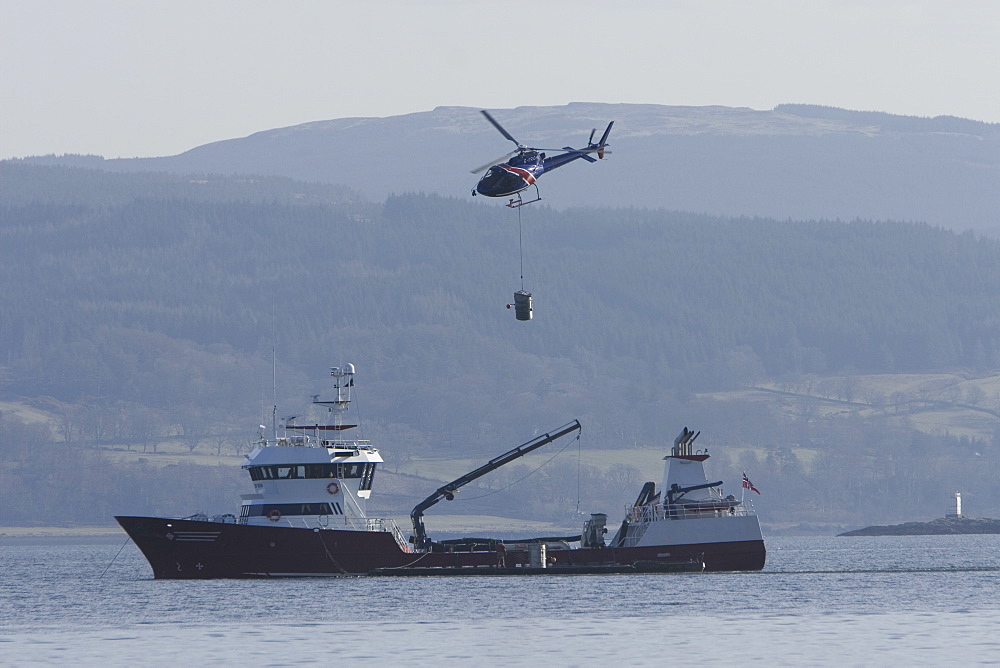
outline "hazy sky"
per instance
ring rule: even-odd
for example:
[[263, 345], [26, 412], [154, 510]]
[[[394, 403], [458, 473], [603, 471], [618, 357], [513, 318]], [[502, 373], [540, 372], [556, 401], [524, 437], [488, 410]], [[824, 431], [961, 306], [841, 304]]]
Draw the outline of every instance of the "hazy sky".
[[766, 110], [786, 101], [923, 116], [950, 115], [1000, 123], [1000, 2], [989, 0], [944, 1], [890, 0], [626, 0], [619, 2], [580, 0], [353, 0], [259, 1], [167, 0], [0, 0], [0, 158], [57, 153], [85, 153], [116, 157], [172, 155], [204, 143], [310, 121], [353, 116], [391, 116], [453, 105], [495, 109], [527, 105], [556, 105], [574, 101], [743, 106]]

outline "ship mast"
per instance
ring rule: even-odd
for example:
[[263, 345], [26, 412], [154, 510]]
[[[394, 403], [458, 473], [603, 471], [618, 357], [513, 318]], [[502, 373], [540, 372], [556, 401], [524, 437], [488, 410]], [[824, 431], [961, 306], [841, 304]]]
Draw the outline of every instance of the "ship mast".
[[331, 401], [314, 400], [313, 404], [325, 405], [332, 414], [332, 424], [330, 428], [334, 431], [339, 432], [357, 425], [344, 425], [344, 413], [348, 410], [351, 399], [351, 389], [354, 385], [355, 366], [349, 362], [342, 367], [331, 367], [330, 374], [334, 379], [334, 387], [336, 391], [336, 398]]

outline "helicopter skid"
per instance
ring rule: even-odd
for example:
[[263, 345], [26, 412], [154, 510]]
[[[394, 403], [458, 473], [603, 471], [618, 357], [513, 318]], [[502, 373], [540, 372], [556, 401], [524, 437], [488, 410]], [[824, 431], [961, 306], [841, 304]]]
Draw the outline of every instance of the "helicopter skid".
[[543, 199], [539, 196], [536, 196], [536, 198], [528, 201], [523, 201], [519, 195], [516, 199], [510, 199], [506, 205], [507, 207], [512, 208], [518, 208], [525, 205], [540, 201]]

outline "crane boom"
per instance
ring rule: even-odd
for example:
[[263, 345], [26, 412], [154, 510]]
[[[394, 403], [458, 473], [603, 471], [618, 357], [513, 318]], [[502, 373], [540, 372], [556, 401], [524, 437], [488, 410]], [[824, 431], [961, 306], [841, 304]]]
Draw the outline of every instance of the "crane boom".
[[527, 454], [575, 430], [583, 430], [578, 420], [574, 420], [552, 432], [541, 435], [491, 460], [486, 464], [454, 480], [439, 488], [432, 494], [414, 507], [410, 514], [413, 527], [413, 535], [412, 540], [416, 549], [425, 549], [429, 547], [430, 542], [426, 535], [426, 531], [423, 521], [423, 512], [444, 498], [451, 501], [461, 487], [505, 465], [510, 462]]

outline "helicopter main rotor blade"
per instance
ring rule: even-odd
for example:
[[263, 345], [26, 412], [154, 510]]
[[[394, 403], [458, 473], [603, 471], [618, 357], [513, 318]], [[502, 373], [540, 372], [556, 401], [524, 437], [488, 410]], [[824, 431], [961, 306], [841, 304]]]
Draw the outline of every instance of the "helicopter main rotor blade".
[[519, 149], [523, 146], [511, 135], [485, 110], [481, 110], [481, 112], [492, 125], [506, 138], [514, 143]]
[[477, 168], [469, 171], [474, 174], [478, 174], [495, 165], [506, 162], [507, 159], [520, 152], [518, 148], [514, 150]]
[[568, 148], [560, 149], [568, 153], [586, 154], [603, 152], [605, 154], [610, 154], [613, 152], [609, 149], [600, 147], [595, 145], [595, 146], [582, 149], [574, 149]]
[[470, 171], [471, 173], [476, 174], [480, 173], [493, 166], [505, 162], [514, 155], [527, 151], [544, 151], [577, 152], [596, 152], [598, 148], [590, 149], [574, 149], [569, 147], [557, 148], [520, 147], [506, 154]]

